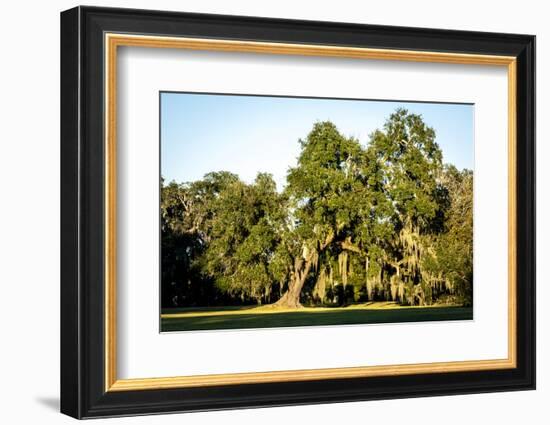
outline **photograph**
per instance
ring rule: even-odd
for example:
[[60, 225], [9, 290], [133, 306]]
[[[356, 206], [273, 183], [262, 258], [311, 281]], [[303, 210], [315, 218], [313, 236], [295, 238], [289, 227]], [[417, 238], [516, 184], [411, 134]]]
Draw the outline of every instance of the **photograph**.
[[160, 103], [160, 332], [350, 325], [412, 322], [473, 320], [473, 282], [474, 104], [411, 101], [178, 92], [162, 91]]

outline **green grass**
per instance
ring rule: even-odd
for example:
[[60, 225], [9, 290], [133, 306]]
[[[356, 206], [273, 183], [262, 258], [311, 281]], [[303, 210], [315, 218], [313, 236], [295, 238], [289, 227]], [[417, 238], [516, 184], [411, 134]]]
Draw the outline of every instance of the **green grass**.
[[403, 307], [393, 303], [368, 303], [345, 307], [323, 308], [304, 308], [296, 310], [277, 309], [270, 306], [255, 307], [255, 306], [176, 309], [163, 310], [161, 317], [161, 331], [179, 331], [229, 329], [241, 329], [304, 326], [335, 325], [432, 321], [453, 320], [472, 320], [473, 312], [471, 307], [446, 307], [441, 306], [421, 307]]

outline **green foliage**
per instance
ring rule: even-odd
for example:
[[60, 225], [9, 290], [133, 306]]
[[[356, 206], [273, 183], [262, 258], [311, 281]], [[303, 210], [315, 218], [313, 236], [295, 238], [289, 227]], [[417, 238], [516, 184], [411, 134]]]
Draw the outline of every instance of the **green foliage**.
[[206, 225], [208, 232], [208, 248], [201, 259], [202, 271], [213, 280], [219, 289], [233, 296], [237, 296], [244, 300], [248, 298], [261, 302], [270, 299], [272, 287], [277, 276], [270, 271], [270, 263], [274, 252], [280, 241], [278, 230], [281, 224], [284, 199], [277, 193], [275, 183], [269, 174], [258, 174], [254, 184], [248, 185], [241, 181], [235, 180], [224, 186], [210, 203], [210, 212]]
[[303, 302], [311, 304], [341, 305], [362, 300], [390, 300], [412, 305], [425, 305], [445, 302], [467, 305], [472, 304], [472, 216], [473, 176], [471, 171], [459, 171], [452, 166], [443, 166], [441, 151], [435, 140], [435, 132], [425, 124], [420, 116], [399, 109], [390, 116], [383, 129], [374, 132], [365, 148], [356, 139], [343, 136], [332, 122], [317, 122], [304, 140], [300, 140], [301, 150], [295, 167], [289, 168], [285, 190], [279, 194], [271, 175], [260, 173], [252, 184], [243, 183], [236, 175], [226, 172], [209, 173], [202, 180], [187, 184], [163, 183], [161, 206], [162, 219], [163, 305], [272, 303], [294, 307]]
[[470, 170], [459, 171], [453, 166], [446, 166], [442, 178], [444, 186], [448, 189], [449, 205], [447, 212], [444, 231], [432, 240], [432, 249], [424, 259], [424, 267], [429, 279], [440, 286], [442, 285], [450, 290], [449, 299], [467, 305], [472, 305], [473, 257], [473, 174]]

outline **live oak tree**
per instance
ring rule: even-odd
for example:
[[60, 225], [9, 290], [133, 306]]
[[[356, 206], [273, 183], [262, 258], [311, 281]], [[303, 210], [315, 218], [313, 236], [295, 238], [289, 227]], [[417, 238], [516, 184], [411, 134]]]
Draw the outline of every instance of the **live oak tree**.
[[359, 172], [363, 154], [362, 148], [356, 140], [343, 137], [331, 122], [316, 123], [313, 129], [304, 141], [300, 141], [302, 149], [296, 167], [290, 169], [287, 178], [288, 183], [286, 191], [290, 201], [291, 228], [284, 237], [291, 263], [288, 279], [288, 289], [276, 304], [288, 307], [299, 307], [302, 290], [306, 280], [313, 268], [323, 267], [332, 254], [330, 250], [337, 242], [342, 243], [351, 230], [354, 222], [357, 218], [355, 209], [352, 205], [354, 201], [354, 190], [363, 191], [363, 186], [355, 181]]
[[425, 304], [427, 288], [422, 278], [421, 260], [427, 247], [424, 236], [433, 232], [434, 221], [439, 208], [437, 195], [438, 183], [442, 168], [442, 153], [435, 140], [435, 132], [424, 123], [419, 115], [408, 114], [406, 110], [400, 109], [390, 116], [382, 131], [377, 131], [372, 135], [369, 149], [373, 150], [382, 170], [385, 192], [393, 207], [391, 214], [388, 218], [393, 224], [393, 234], [388, 240], [383, 259], [386, 269], [390, 268], [389, 286], [391, 299], [410, 304]]
[[[400, 108], [389, 117], [383, 129], [374, 131], [367, 146], [362, 146], [357, 139], [343, 136], [332, 122], [317, 122], [304, 140], [300, 141], [301, 150], [295, 167], [289, 168], [285, 190], [279, 194], [271, 175], [260, 173], [251, 185], [241, 181], [236, 175], [225, 172], [210, 173], [202, 180], [187, 184], [162, 184], [162, 204], [163, 290], [178, 287], [199, 287], [187, 294], [187, 298], [197, 297], [197, 291], [211, 303], [272, 303], [276, 306], [299, 308], [303, 302], [328, 304], [362, 300], [391, 300], [404, 304], [423, 305], [435, 302], [471, 304], [472, 282], [472, 172], [442, 165], [442, 153], [435, 140], [435, 132], [418, 116]], [[180, 294], [180, 304], [191, 305]]]
[[429, 283], [438, 293], [452, 302], [469, 306], [472, 302], [473, 264], [473, 173], [469, 170], [458, 171], [453, 165], [446, 165], [442, 177], [442, 184], [446, 190], [447, 202], [446, 218], [442, 232], [431, 239], [430, 251], [424, 256], [423, 261], [424, 280]]
[[222, 291], [243, 299], [252, 299], [259, 303], [270, 300], [273, 287], [277, 275], [272, 271], [271, 262], [276, 248], [280, 243], [280, 228], [283, 224], [285, 211], [282, 197], [278, 193], [271, 175], [259, 173], [253, 184], [248, 185], [240, 181], [233, 182], [225, 187], [211, 203], [211, 215], [209, 219], [209, 245], [201, 260], [204, 272], [214, 279], [217, 287]]
[[382, 176], [377, 174], [376, 166], [357, 140], [342, 136], [332, 122], [315, 123], [313, 130], [301, 144], [302, 148], [296, 167], [290, 169], [287, 179], [288, 183], [286, 191], [290, 200], [293, 228], [287, 235], [287, 239], [291, 239], [289, 251], [292, 261], [288, 282], [288, 290], [276, 304], [288, 307], [299, 307], [301, 293], [307, 278], [313, 270], [318, 275], [316, 288], [319, 298], [323, 299], [327, 281], [333, 286], [335, 279], [346, 286], [351, 263], [348, 258], [353, 254], [365, 257], [377, 239], [382, 239], [388, 232], [388, 223], [382, 219], [389, 207], [380, 189]]
[[213, 206], [215, 199], [229, 186], [239, 181], [238, 176], [227, 172], [214, 172], [206, 175], [204, 179], [191, 183], [179, 184], [172, 182], [166, 185], [162, 180], [161, 203], [161, 262], [162, 302], [164, 306], [207, 304], [215, 297], [219, 297], [219, 293], [213, 290], [211, 280], [205, 277], [200, 262], [208, 247], [211, 239], [211, 221], [214, 213]]

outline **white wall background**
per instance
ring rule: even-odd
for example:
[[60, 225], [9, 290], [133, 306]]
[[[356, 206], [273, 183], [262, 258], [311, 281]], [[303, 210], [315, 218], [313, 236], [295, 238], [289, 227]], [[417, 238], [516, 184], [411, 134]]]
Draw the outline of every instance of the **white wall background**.
[[[3, 5], [0, 21], [1, 42], [0, 81], [0, 182], [2, 201], [0, 209], [0, 282], [3, 291], [0, 299], [0, 421], [7, 424], [30, 423], [68, 423], [72, 420], [58, 413], [59, 369], [59, 12], [78, 4], [70, 1], [57, 0], [48, 2], [10, 2]], [[159, 423], [217, 424], [298, 423], [302, 421], [331, 424], [343, 421], [449, 425], [485, 421], [502, 424], [529, 423], [547, 423], [550, 416], [546, 406], [550, 396], [550, 334], [548, 330], [550, 309], [542, 303], [550, 294], [543, 268], [550, 251], [545, 241], [550, 235], [550, 226], [544, 218], [550, 216], [550, 200], [545, 186], [550, 183], [550, 167], [545, 166], [545, 159], [550, 157], [550, 131], [544, 118], [549, 116], [550, 33], [544, 1], [478, 1], [464, 0], [460, 2], [424, 1], [364, 2], [345, 0], [334, 2], [283, 0], [267, 2], [240, 0], [213, 0], [99, 1], [95, 5], [145, 8], [259, 16], [487, 31], [529, 33], [537, 35], [538, 115], [538, 246], [538, 391], [507, 393], [248, 410], [116, 419], [110, 421], [130, 424]]]

